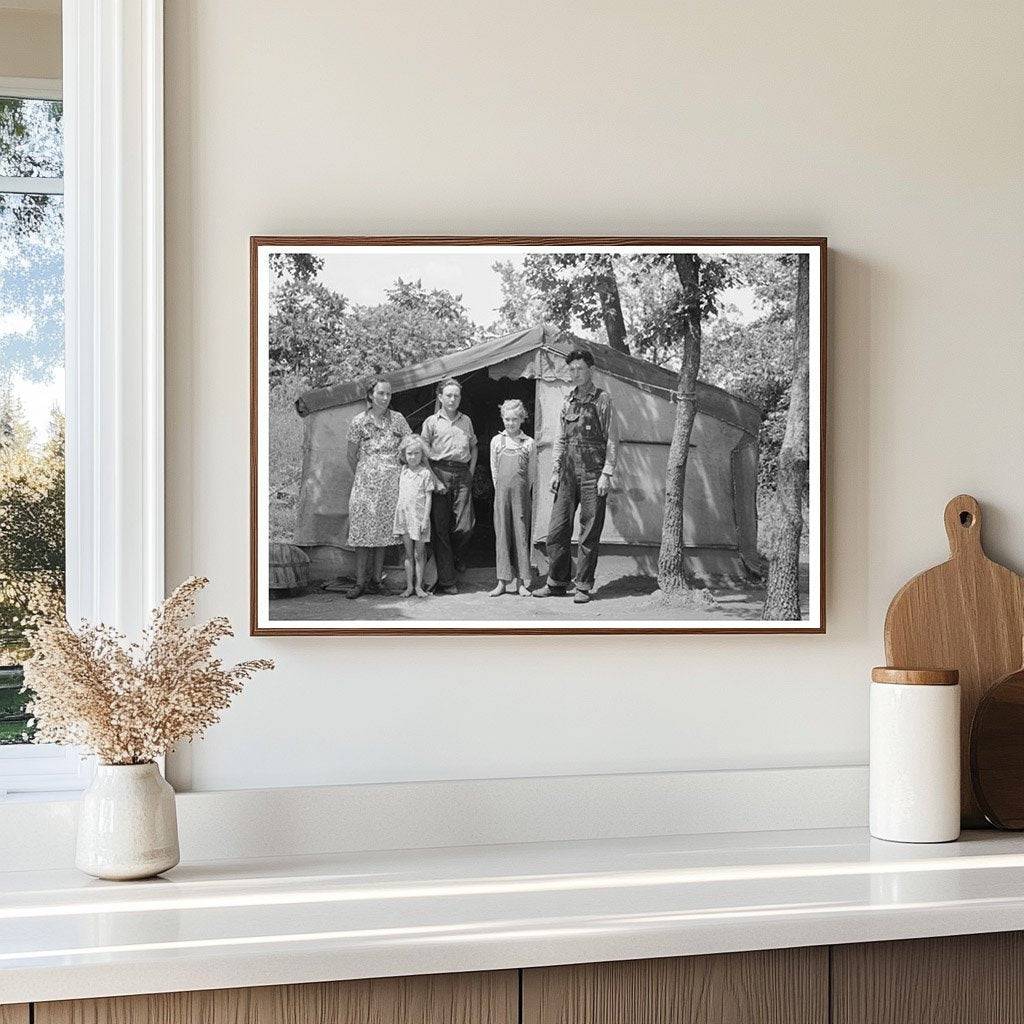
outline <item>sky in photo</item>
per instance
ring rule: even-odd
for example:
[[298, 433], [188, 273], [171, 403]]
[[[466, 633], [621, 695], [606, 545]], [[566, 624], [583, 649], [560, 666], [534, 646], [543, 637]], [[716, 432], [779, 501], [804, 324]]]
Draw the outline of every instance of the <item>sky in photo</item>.
[[[496, 259], [507, 259], [521, 267], [522, 255], [498, 256], [474, 252], [428, 255], [399, 249], [391, 253], [363, 252], [326, 254], [321, 280], [329, 287], [348, 298], [352, 304], [375, 305], [384, 301], [385, 293], [400, 278], [406, 281], [421, 281], [426, 289], [444, 289], [460, 296], [471, 318], [478, 326], [486, 328], [496, 320], [501, 299], [500, 279], [492, 267]], [[749, 321], [757, 315], [752, 290], [732, 288], [722, 292], [722, 299], [736, 307], [741, 321]]]
[[[333, 254], [326, 256], [321, 278], [325, 284], [346, 297], [354, 304], [375, 305], [383, 301], [385, 293], [400, 278], [406, 281], [421, 281], [426, 289], [444, 289], [460, 296], [472, 320], [479, 326], [487, 327], [498, 318], [497, 309], [501, 301], [500, 280], [492, 266], [497, 257], [478, 253], [427, 255], [397, 249], [394, 253], [371, 253]], [[516, 256], [511, 260], [521, 266], [522, 258]]]

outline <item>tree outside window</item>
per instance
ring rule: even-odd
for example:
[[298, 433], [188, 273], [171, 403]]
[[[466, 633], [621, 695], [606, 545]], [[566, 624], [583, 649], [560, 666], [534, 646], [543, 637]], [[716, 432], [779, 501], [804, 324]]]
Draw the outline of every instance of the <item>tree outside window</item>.
[[0, 744], [18, 744], [31, 740], [31, 723], [26, 713], [20, 665], [30, 653], [24, 628], [29, 617], [41, 611], [62, 607], [65, 575], [63, 264], [63, 154], [62, 105], [59, 101], [0, 96]]

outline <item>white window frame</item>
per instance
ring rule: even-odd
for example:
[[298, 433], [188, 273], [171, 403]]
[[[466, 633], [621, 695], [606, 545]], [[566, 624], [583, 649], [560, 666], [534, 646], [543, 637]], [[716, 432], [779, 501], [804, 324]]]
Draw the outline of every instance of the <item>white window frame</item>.
[[0, 77], [0, 95], [6, 97], [60, 101], [63, 95], [61, 79], [30, 78], [21, 77]]
[[[66, 533], [68, 618], [106, 622], [135, 637], [164, 593], [163, 7], [163, 0], [63, 0], [63, 83], [6, 79], [9, 88], [50, 89], [33, 97], [64, 100], [66, 464], [67, 502]], [[23, 794], [56, 795], [85, 787], [92, 773], [92, 762], [60, 747], [24, 745], [0, 749], [0, 797]]]
[[[62, 97], [62, 82], [56, 79], [41, 79], [0, 77], [0, 97], [51, 101], [60, 101]], [[12, 177], [0, 175], [0, 192], [20, 194], [64, 194], [64, 178], [40, 177]]]

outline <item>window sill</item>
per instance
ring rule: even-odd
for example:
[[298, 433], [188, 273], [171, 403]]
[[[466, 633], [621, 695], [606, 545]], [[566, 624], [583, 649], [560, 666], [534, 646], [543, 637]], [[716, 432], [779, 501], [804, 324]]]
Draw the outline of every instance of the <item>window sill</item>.
[[13, 801], [28, 802], [69, 799], [88, 786], [94, 771], [94, 758], [82, 755], [77, 749], [48, 744], [15, 744], [0, 746], [0, 804]]

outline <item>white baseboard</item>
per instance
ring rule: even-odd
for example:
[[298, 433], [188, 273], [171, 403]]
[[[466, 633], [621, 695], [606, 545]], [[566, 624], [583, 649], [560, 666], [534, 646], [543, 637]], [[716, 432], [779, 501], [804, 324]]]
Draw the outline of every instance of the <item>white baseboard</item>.
[[[829, 767], [475, 780], [184, 793], [177, 798], [183, 861], [199, 861], [261, 857], [284, 857], [355, 851], [683, 834], [767, 831], [865, 826], [867, 822], [867, 766]], [[38, 870], [73, 866], [77, 801], [0, 804], [0, 870]]]

